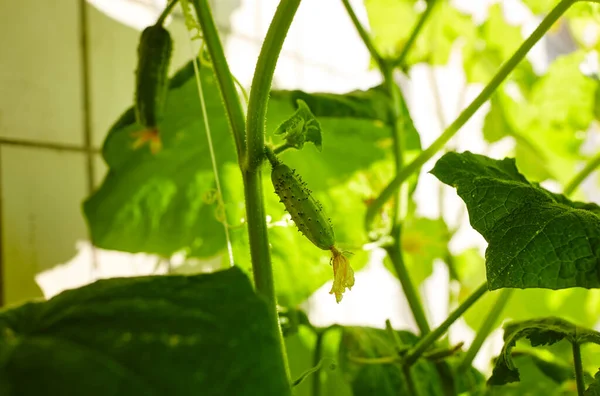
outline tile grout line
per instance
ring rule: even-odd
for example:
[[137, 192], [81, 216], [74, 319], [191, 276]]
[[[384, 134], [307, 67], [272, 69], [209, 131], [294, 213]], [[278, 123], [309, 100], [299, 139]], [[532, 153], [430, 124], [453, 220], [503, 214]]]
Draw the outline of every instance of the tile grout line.
[[101, 152], [101, 150], [97, 148], [93, 148], [88, 149], [84, 146], [79, 146], [59, 143], [39, 142], [18, 139], [4, 138], [0, 137], [0, 146], [8, 146], [27, 147], [39, 149], [46, 149], [58, 151], [79, 152], [87, 152], [89, 151], [93, 154], [97, 154]]
[[4, 192], [2, 181], [2, 147], [0, 147], [0, 307], [3, 307], [5, 304], [5, 284], [4, 286], [5, 279], [4, 268], [5, 270], [4, 261], [4, 252], [3, 229], [3, 190]]
[[[95, 176], [94, 151], [92, 146], [91, 103], [90, 71], [89, 36], [89, 26], [88, 5], [86, 0], [79, 0], [79, 17], [81, 64], [82, 92], [83, 130], [83, 136], [86, 162], [87, 184], [87, 195], [90, 196], [94, 191], [96, 183]], [[91, 268], [92, 272], [89, 277], [93, 280], [95, 278], [98, 266], [96, 250], [92, 242], [91, 247]], [[91, 236], [89, 228], [87, 228], [88, 239], [91, 241]]]

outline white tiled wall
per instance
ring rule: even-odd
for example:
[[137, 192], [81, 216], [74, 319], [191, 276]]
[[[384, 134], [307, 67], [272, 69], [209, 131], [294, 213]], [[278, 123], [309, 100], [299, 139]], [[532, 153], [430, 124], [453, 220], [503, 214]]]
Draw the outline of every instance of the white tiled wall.
[[[87, 239], [87, 232], [81, 212], [81, 203], [89, 193], [88, 182], [91, 177], [97, 186], [105, 175], [106, 167], [100, 154], [93, 154], [91, 175], [87, 168], [87, 153], [85, 145], [84, 68], [82, 53], [82, 0], [24, 0], [17, 1], [0, 1], [0, 46], [4, 54], [0, 57], [0, 126], [1, 266], [4, 276], [2, 294], [5, 305], [42, 295], [33, 277], [59, 263], [66, 263], [76, 256], [78, 246]], [[367, 70], [369, 59], [339, 1], [324, 6], [320, 0], [308, 0], [303, 3], [292, 28], [276, 71], [274, 82], [278, 88], [341, 91], [374, 85], [378, 75]], [[112, 18], [90, 5], [85, 5], [88, 60], [91, 147], [97, 153], [110, 126], [132, 102], [136, 53], [139, 31]], [[225, 47], [234, 73], [244, 85], [250, 84], [261, 42], [278, 2], [274, 0], [221, 0], [212, 2], [216, 21], [226, 34]], [[175, 71], [191, 58], [186, 30], [180, 17], [175, 17], [169, 27], [175, 41], [171, 72]], [[89, 273], [89, 282], [95, 276], [88, 265], [82, 272], [65, 272], [67, 277]], [[67, 284], [78, 284], [81, 280], [69, 279]], [[78, 259], [92, 256], [80, 252]]]

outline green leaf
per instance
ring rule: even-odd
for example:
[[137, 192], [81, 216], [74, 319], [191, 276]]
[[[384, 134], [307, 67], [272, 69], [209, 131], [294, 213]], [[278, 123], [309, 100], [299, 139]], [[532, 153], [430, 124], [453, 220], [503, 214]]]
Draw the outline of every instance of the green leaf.
[[557, 4], [557, 0], [523, 0], [523, 3], [529, 7], [533, 13], [538, 14], [545, 14], [551, 11], [553, 7]]
[[320, 152], [322, 149], [322, 144], [321, 127], [317, 119], [312, 113], [306, 103], [302, 100], [298, 98], [297, 102], [298, 108], [294, 114], [280, 125], [275, 132], [276, 135], [282, 135], [288, 145], [297, 149], [302, 149], [305, 142], [312, 142]]
[[[342, 331], [342, 338], [339, 353], [340, 364], [347, 380], [351, 384], [354, 396], [369, 395], [411, 395], [407, 389], [402, 368], [398, 363], [376, 364], [367, 364], [358, 362], [356, 358], [363, 359], [369, 359], [394, 356], [396, 347], [387, 330], [362, 327], [344, 327]], [[436, 368], [436, 363], [421, 359], [410, 369], [419, 395], [438, 395], [443, 394], [442, 381]], [[447, 374], [454, 383], [455, 391], [462, 392], [474, 390], [483, 383], [483, 376], [472, 368], [463, 374], [459, 380], [453, 370], [459, 360], [448, 359]], [[397, 331], [397, 335], [402, 343], [408, 346], [413, 345], [418, 341], [418, 337], [408, 331]]]
[[584, 396], [600, 396], [600, 371], [595, 374], [594, 379], [594, 380], [584, 392]]
[[502, 87], [492, 96], [491, 107], [484, 124], [484, 137], [491, 143], [505, 136], [512, 136], [516, 142], [515, 155], [520, 168], [524, 174], [537, 180], [554, 179], [564, 184], [570, 179], [583, 159], [580, 153], [585, 134], [595, 117], [596, 92], [598, 83], [581, 72], [580, 66], [585, 56], [584, 51], [578, 51], [557, 58], [542, 77], [520, 84], [521, 95], [516, 94], [508, 95]]
[[[512, 56], [524, 40], [519, 26], [509, 24], [505, 19], [501, 3], [490, 6], [488, 13], [488, 17], [485, 22], [476, 28], [476, 32], [463, 48], [463, 68], [468, 82], [487, 84], [497, 71], [500, 65]], [[523, 60], [516, 67], [507, 80], [516, 82], [522, 90], [527, 90], [535, 78], [531, 63], [527, 60]]]
[[561, 371], [559, 378], [553, 378], [547, 375], [548, 373], [541, 370], [539, 364], [533, 354], [514, 351], [512, 355], [513, 361], [518, 368], [522, 380], [500, 386], [496, 385], [489, 386], [486, 394], [492, 396], [536, 396], [540, 395], [555, 396], [559, 396], [574, 395], [575, 384], [572, 378], [565, 379], [564, 376], [568, 373], [572, 377], [572, 366], [556, 366], [555, 369]]
[[[420, 62], [425, 62], [435, 65], [441, 65], [447, 63], [454, 44], [459, 39], [466, 42], [473, 39], [475, 32], [475, 27], [470, 16], [464, 14], [447, 2], [440, 2], [436, 6], [416, 40], [414, 46], [408, 54], [405, 65], [413, 65]], [[392, 58], [397, 57], [406, 43], [421, 13], [417, 11], [417, 2], [412, 0], [364, 0], [376, 48], [382, 56]]]
[[[129, 252], [146, 252], [168, 257], [174, 253], [184, 250], [191, 257], [210, 257], [219, 252], [225, 244], [224, 230], [215, 213], [217, 205], [206, 198], [215, 188], [209, 150], [206, 140], [197, 89], [193, 81], [193, 68], [190, 62], [171, 81], [163, 120], [157, 125], [164, 148], [154, 156], [145, 146], [134, 150], [132, 134], [144, 128], [135, 122], [135, 118], [131, 109], [127, 111], [109, 132], [103, 148], [103, 156], [109, 168], [109, 172], [101, 186], [84, 204], [84, 211], [90, 230], [92, 242], [98, 247]], [[201, 68], [202, 80], [213, 137], [215, 152], [221, 167], [228, 162], [237, 162], [232, 139], [229, 133], [220, 133], [229, 129], [214, 77], [209, 69]], [[242, 183], [238, 173], [235, 177], [237, 182]]]
[[[313, 382], [318, 378], [320, 379], [322, 395], [343, 396], [352, 396], [352, 392], [349, 385], [344, 379], [338, 364], [338, 353], [341, 331], [336, 329], [331, 329], [326, 332], [323, 339], [321, 359], [321, 371], [312, 374], [307, 379], [294, 388], [294, 396], [312, 396], [312, 390]], [[315, 343], [316, 339], [315, 334], [310, 330], [305, 327], [301, 327], [299, 332], [295, 335], [285, 339], [291, 374], [291, 378], [298, 378], [309, 368], [313, 365]]]
[[64, 292], [46, 302], [29, 303], [0, 313], [0, 382], [6, 396], [49, 395], [196, 395], [200, 392], [204, 395], [290, 395], [290, 390], [284, 368], [277, 357], [278, 336], [270, 327], [266, 303], [256, 295], [246, 276], [237, 268], [208, 275], [119, 278], [99, 281], [81, 288]]
[[517, 341], [522, 338], [528, 339], [533, 346], [551, 345], [561, 340], [565, 339], [572, 343], [582, 344], [592, 342], [600, 345], [600, 333], [593, 330], [579, 327], [562, 319], [554, 317], [535, 319], [526, 321], [509, 323], [504, 326], [504, 345], [499, 357], [496, 362], [492, 375], [488, 381], [489, 385], [502, 385], [507, 383], [519, 381], [520, 378], [519, 373], [511, 357], [511, 352]]
[[[498, 327], [503, 320], [527, 320], [535, 317], [552, 316], [558, 316], [585, 327], [594, 327], [600, 315], [600, 290], [596, 289], [590, 290], [579, 288], [572, 288], [559, 290], [539, 289], [517, 289], [513, 291], [510, 302], [504, 309], [498, 321]], [[468, 249], [454, 257], [455, 267], [458, 272], [461, 285], [459, 300], [463, 300], [485, 281], [485, 261], [477, 249]], [[499, 290], [487, 293], [471, 308], [465, 313], [464, 318], [466, 322], [472, 329], [477, 330], [480, 326], [498, 297]], [[569, 349], [568, 353], [569, 357], [571, 353]]]
[[[173, 77], [167, 97], [166, 115], [159, 127], [164, 149], [153, 156], [146, 147], [133, 150], [131, 133], [139, 131], [132, 110], [128, 110], [112, 127], [105, 142], [103, 153], [110, 170], [101, 187], [83, 204], [93, 243], [101, 248], [133, 252], [146, 252], [168, 257], [181, 252], [186, 258], [223, 259], [223, 266], [229, 265], [223, 223], [226, 213], [236, 265], [250, 273], [243, 186], [232, 139], [216, 82], [210, 68], [201, 68], [202, 84], [207, 105], [220, 182], [223, 192], [223, 205], [219, 204], [193, 69], [191, 62]], [[296, 109], [297, 99], [304, 100], [321, 125], [326, 148], [322, 154], [312, 150], [290, 150], [280, 155], [284, 161], [302, 175], [331, 218], [341, 248], [353, 251], [352, 266], [356, 271], [366, 264], [368, 255], [361, 249], [367, 238], [360, 224], [366, 208], [365, 202], [389, 182], [389, 173], [382, 174], [382, 169], [393, 162], [389, 154], [391, 132], [387, 120], [386, 96], [379, 87], [365, 91], [355, 91], [345, 95], [303, 93], [299, 91], [274, 91], [270, 97], [267, 121], [267, 142], [281, 139], [273, 133]], [[278, 300], [285, 305], [297, 305], [332, 278], [329, 254], [314, 247], [298, 233], [295, 226], [286, 219], [283, 207], [274, 193], [269, 173], [263, 172], [263, 185]], [[421, 149], [418, 135], [415, 130], [410, 141], [412, 152]], [[198, 265], [196, 272], [204, 271], [202, 265]]]
[[[445, 258], [450, 237], [447, 226], [442, 219], [431, 219], [412, 216], [407, 218], [403, 224], [402, 233], [402, 241], [401, 243], [403, 256], [411, 278], [416, 285], [420, 284], [432, 274], [435, 259], [441, 259]], [[396, 277], [396, 273], [387, 255], [384, 262], [387, 269]]]
[[597, 273], [600, 256], [600, 206], [570, 201], [564, 196], [552, 193], [528, 181], [518, 172], [513, 159], [495, 160], [481, 155], [466, 153], [447, 153], [438, 161], [431, 172], [443, 182], [456, 188], [459, 195], [467, 205], [471, 224], [487, 241], [486, 264], [488, 287], [492, 290], [505, 287], [559, 289], [573, 287], [598, 288], [600, 283]]

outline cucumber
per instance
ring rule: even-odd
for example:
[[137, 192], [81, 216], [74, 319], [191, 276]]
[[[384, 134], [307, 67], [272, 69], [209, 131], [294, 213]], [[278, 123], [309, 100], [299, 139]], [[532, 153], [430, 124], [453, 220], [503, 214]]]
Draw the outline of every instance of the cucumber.
[[305, 236], [317, 247], [323, 250], [330, 250], [332, 254], [331, 262], [333, 269], [334, 279], [330, 294], [335, 294], [337, 303], [341, 301], [346, 288], [350, 290], [355, 281], [354, 272], [347, 258], [347, 253], [337, 249], [335, 245], [335, 234], [329, 218], [325, 214], [319, 201], [314, 198], [299, 174], [277, 159], [273, 153], [267, 150], [267, 155], [272, 165], [271, 179], [276, 193], [288, 211], [299, 230]]
[[273, 167], [271, 175], [272, 182], [276, 193], [286, 208], [298, 228], [314, 245], [323, 250], [330, 250], [335, 244], [335, 236], [333, 228], [329, 220], [325, 215], [323, 211], [322, 206], [311, 194], [311, 192], [298, 174], [282, 162]]
[[135, 103], [135, 113], [137, 122], [148, 129], [156, 129], [158, 124], [162, 117], [168, 88], [168, 70], [173, 46], [170, 34], [161, 24], [146, 27], [141, 35], [138, 51], [138, 64], [136, 72]]

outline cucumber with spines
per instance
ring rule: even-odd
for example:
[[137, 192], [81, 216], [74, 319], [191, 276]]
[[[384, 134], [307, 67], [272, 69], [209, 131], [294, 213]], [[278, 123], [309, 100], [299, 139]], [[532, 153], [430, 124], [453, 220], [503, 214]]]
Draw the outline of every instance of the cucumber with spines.
[[267, 148], [265, 152], [272, 166], [271, 178], [275, 191], [291, 216], [299, 230], [317, 247], [324, 250], [330, 250], [332, 254], [331, 264], [333, 268], [334, 278], [330, 294], [335, 294], [336, 300], [339, 304], [346, 288], [350, 290], [354, 283], [354, 272], [347, 258], [347, 253], [338, 249], [335, 245], [335, 234], [330, 219], [325, 215], [322, 204], [312, 196], [312, 192], [308, 189], [306, 184], [297, 173], [279, 160], [271, 150]]
[[321, 204], [312, 195], [306, 184], [296, 172], [283, 163], [279, 163], [273, 167], [271, 175], [273, 185], [277, 194], [291, 216], [299, 230], [304, 235], [316, 246], [324, 250], [330, 250], [335, 244], [335, 236], [332, 225], [329, 220], [325, 215]]

